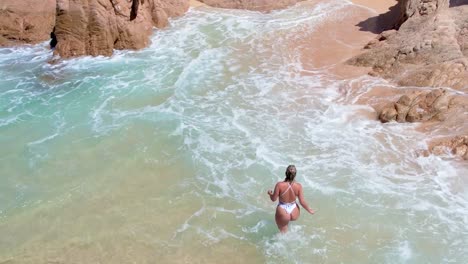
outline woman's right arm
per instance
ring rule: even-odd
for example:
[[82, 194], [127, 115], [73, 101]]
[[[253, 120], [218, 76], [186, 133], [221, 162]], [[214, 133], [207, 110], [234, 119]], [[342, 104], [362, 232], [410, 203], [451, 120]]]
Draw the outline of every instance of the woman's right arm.
[[271, 201], [273, 201], [273, 202], [277, 200], [279, 196], [279, 184], [278, 182], [275, 186], [274, 191], [270, 190], [267, 192], [270, 197]]
[[311, 209], [308, 205], [304, 198], [303, 191], [303, 189], [301, 185], [298, 186], [300, 186], [298, 195], [299, 199], [299, 201], [302, 207], [311, 214], [313, 214], [315, 213], [314, 210]]

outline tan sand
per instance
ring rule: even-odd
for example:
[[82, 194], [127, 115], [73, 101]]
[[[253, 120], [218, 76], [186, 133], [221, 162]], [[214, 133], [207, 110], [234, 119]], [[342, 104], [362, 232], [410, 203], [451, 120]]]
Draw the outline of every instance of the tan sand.
[[190, 7], [195, 7], [206, 6], [206, 4], [200, 2], [195, 0], [190, 0]]
[[396, 0], [350, 0], [354, 3], [374, 10], [378, 13], [381, 14], [385, 13], [389, 11], [390, 7], [394, 6], [397, 2]]
[[361, 76], [369, 72], [370, 68], [358, 67], [350, 66], [343, 63], [347, 60], [363, 51], [364, 46], [381, 32], [391, 27], [395, 17], [390, 10], [396, 11], [397, 0], [353, 0], [354, 6], [350, 8], [350, 12], [340, 21], [331, 21], [323, 24], [310, 35], [305, 35], [290, 45], [299, 47], [299, 52], [301, 56], [301, 61], [305, 70], [311, 70], [319, 68], [327, 68], [338, 77], [347, 78]]

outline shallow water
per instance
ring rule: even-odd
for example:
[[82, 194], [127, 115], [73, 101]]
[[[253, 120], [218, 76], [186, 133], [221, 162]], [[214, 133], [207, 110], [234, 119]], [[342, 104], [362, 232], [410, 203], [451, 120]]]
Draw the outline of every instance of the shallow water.
[[[172, 21], [169, 29], [154, 32], [152, 47], [136, 52], [118, 52], [111, 58], [79, 58], [53, 65], [45, 63], [52, 58], [46, 44], [28, 47], [0, 49], [0, 235], [0, 262], [27, 263], [241, 263], [466, 263], [468, 259], [468, 191], [467, 166], [443, 157], [418, 157], [414, 150], [424, 148], [423, 137], [411, 124], [381, 124], [366, 117], [373, 114], [373, 108], [354, 104], [354, 99], [343, 95], [348, 90], [366, 90], [375, 85], [390, 85], [383, 80], [366, 76], [349, 79], [337, 78], [327, 67], [303, 68], [299, 43], [301, 35], [313, 35], [325, 23], [338, 23], [360, 9], [345, 1], [307, 1], [288, 9], [265, 14], [238, 10], [192, 9], [186, 16]], [[314, 216], [303, 214], [286, 235], [278, 236], [273, 217], [275, 205], [269, 201], [266, 191], [282, 178], [287, 164], [295, 164], [309, 204], [318, 211]]]

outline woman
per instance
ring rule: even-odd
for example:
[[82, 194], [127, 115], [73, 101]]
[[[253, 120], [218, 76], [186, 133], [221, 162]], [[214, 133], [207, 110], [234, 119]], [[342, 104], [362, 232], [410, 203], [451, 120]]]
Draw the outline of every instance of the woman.
[[296, 167], [293, 165], [289, 165], [287, 168], [285, 173], [286, 177], [283, 182], [278, 182], [275, 187], [274, 191], [268, 189], [268, 194], [271, 200], [276, 201], [279, 197], [279, 203], [276, 209], [275, 220], [280, 232], [282, 233], [286, 233], [288, 229], [288, 225], [289, 221], [293, 221], [297, 220], [300, 215], [300, 209], [296, 202], [296, 198], [299, 197], [299, 201], [303, 208], [311, 214], [314, 214], [314, 210], [309, 207], [306, 202], [303, 195], [303, 190], [301, 184], [294, 181], [296, 174]]

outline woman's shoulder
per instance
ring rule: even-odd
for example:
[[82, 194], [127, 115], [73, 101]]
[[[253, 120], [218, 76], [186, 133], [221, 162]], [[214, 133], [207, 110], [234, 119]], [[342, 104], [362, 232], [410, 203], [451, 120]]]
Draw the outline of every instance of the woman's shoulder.
[[287, 186], [287, 182], [282, 181], [278, 181], [276, 184], [277, 187], [282, 187]]
[[[275, 184], [278, 186], [282, 186], [282, 185], [286, 186], [289, 185], [289, 182], [281, 181], [280, 181]], [[300, 187], [301, 189], [302, 187], [302, 186], [299, 182], [293, 181], [291, 184], [291, 185]]]
[[294, 185], [300, 188], [302, 188], [302, 185], [298, 182], [294, 181], [293, 184]]

